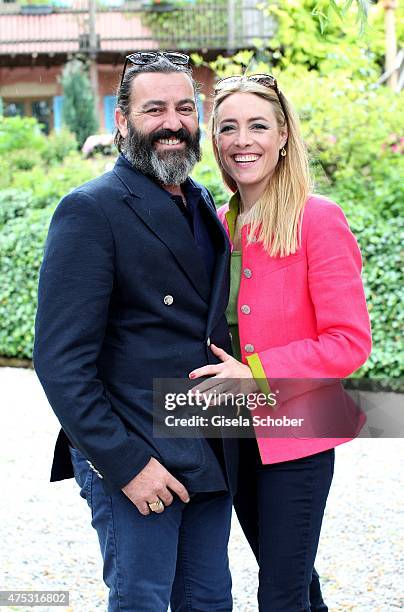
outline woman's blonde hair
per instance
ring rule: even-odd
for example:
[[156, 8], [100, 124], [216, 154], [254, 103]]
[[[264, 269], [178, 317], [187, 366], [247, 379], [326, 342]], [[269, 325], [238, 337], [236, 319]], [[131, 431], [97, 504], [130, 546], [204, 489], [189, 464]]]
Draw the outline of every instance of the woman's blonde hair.
[[[222, 86], [215, 94], [210, 124], [210, 130], [214, 154], [224, 181], [231, 191], [237, 192], [237, 184], [224, 168], [221, 162], [217, 145], [217, 118], [218, 110], [222, 102], [234, 93], [252, 93], [268, 101], [272, 106], [279, 129], [286, 128], [288, 133], [287, 142], [285, 146], [286, 156], [280, 156], [275, 169], [262, 195], [253, 207], [245, 222], [250, 224], [249, 241], [256, 232], [264, 248], [271, 256], [286, 256], [296, 252], [299, 246], [301, 237], [301, 216], [310, 191], [310, 177], [308, 160], [305, 146], [301, 137], [298, 117], [283, 94], [279, 91], [282, 101], [281, 105], [275, 88], [268, 88], [246, 77]], [[282, 106], [286, 112], [286, 118]]]

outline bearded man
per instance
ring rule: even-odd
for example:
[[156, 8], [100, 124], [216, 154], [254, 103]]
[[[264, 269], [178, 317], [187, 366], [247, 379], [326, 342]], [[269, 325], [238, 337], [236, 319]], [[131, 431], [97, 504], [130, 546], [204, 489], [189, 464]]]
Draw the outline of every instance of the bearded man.
[[51, 480], [75, 477], [91, 510], [92, 524], [97, 531], [103, 558], [103, 577], [109, 589], [108, 611], [165, 612], [170, 602], [172, 611], [227, 611], [232, 609], [231, 588], [227, 551], [237, 454], [234, 440], [153, 438], [153, 378], [186, 378], [191, 369], [217, 361], [209, 348], [211, 341], [229, 351], [229, 336], [225, 318], [229, 247], [209, 192], [187, 176], [200, 158], [196, 90], [185, 54], [142, 51], [127, 57], [118, 93], [115, 141], [120, 154], [113, 170], [71, 192], [61, 201], [50, 225], [40, 277], [34, 360], [36, 371], [62, 427], [56, 445]]

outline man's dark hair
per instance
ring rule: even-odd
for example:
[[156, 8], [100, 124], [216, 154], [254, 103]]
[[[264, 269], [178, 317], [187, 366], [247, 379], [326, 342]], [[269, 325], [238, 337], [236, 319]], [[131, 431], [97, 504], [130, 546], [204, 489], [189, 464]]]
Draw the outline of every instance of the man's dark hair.
[[[133, 81], [140, 73], [164, 73], [166, 74], [180, 72], [187, 74], [190, 78], [196, 95], [198, 91], [198, 85], [193, 78], [191, 69], [185, 65], [175, 65], [170, 62], [162, 55], [157, 61], [149, 64], [139, 65], [130, 64], [130, 68], [126, 70], [123, 80], [117, 91], [117, 107], [119, 107], [125, 117], [129, 117], [130, 105], [130, 95]], [[122, 143], [124, 139], [117, 127], [114, 136], [114, 142], [119, 152], [122, 150]]]

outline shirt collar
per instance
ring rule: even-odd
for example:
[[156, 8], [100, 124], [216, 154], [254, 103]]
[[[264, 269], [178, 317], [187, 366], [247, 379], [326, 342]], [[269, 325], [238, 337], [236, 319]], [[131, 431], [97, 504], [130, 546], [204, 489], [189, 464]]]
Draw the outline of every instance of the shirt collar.
[[229, 201], [229, 209], [225, 215], [229, 230], [230, 239], [233, 241], [235, 232], [235, 227], [238, 214], [239, 213], [240, 197], [238, 192], [235, 192], [231, 197]]
[[194, 184], [192, 180], [188, 177], [184, 183], [181, 186], [189, 208], [192, 212], [197, 208], [200, 201], [202, 190]]
[[183, 190], [186, 197], [192, 197], [197, 198], [195, 197], [200, 197], [201, 193], [201, 188], [195, 185], [195, 183], [188, 177], [185, 182], [182, 185]]

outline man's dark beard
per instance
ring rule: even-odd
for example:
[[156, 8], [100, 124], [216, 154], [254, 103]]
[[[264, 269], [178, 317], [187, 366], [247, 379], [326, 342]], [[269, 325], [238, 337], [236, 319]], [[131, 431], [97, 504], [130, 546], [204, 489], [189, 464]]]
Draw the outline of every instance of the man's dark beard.
[[[187, 130], [182, 128], [176, 132], [166, 129], [162, 129], [150, 134], [144, 134], [135, 128], [132, 123], [128, 120], [128, 133], [122, 144], [122, 152], [135, 168], [144, 174], [148, 175], [162, 185], [179, 185], [185, 181], [197, 162], [201, 160], [200, 141], [200, 128], [193, 135]], [[154, 143], [159, 139], [176, 138], [184, 142], [186, 147], [182, 150], [168, 150], [157, 152], [154, 147]]]

